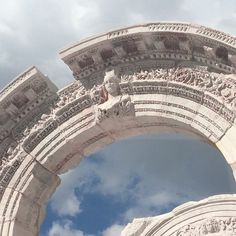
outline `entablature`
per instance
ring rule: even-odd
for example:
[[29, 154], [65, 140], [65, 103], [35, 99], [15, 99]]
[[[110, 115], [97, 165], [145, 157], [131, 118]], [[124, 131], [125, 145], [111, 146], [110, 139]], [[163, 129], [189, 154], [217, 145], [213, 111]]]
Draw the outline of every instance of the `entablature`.
[[224, 33], [201, 26], [182, 23], [161, 23], [154, 23], [126, 28], [104, 34], [78, 43], [60, 52], [61, 58], [69, 67], [72, 71], [75, 78], [81, 82], [86, 89], [90, 89], [95, 85], [100, 83], [107, 69], [115, 67], [122, 70], [124, 66], [127, 67], [127, 63], [139, 63], [141, 69], [145, 69], [148, 61], [152, 64], [156, 64], [157, 69], [159, 60], [163, 66], [168, 68], [170, 63], [180, 67], [182, 64], [203, 65], [208, 66], [210, 70], [227, 73], [236, 73], [236, 38]]

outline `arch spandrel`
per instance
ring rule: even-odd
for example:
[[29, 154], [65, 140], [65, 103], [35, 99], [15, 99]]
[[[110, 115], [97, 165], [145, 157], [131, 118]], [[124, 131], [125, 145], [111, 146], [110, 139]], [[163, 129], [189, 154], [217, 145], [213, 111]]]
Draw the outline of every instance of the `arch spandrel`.
[[181, 132], [193, 135], [218, 147], [234, 171], [236, 167], [235, 145], [236, 63], [234, 59], [236, 54], [235, 38], [220, 32], [199, 26], [179, 23], [157, 23], [123, 29], [90, 39], [61, 51], [61, 57], [70, 68], [77, 81], [58, 91], [55, 85], [45, 76], [34, 67], [26, 71], [0, 93], [0, 109], [5, 109], [0, 114], [0, 154], [1, 158], [0, 177], [0, 211], [1, 217], [0, 232], [4, 235], [37, 235], [44, 215], [45, 205], [60, 182], [58, 175], [67, 171], [77, 165], [82, 158], [119, 139], [144, 134], [170, 132]]

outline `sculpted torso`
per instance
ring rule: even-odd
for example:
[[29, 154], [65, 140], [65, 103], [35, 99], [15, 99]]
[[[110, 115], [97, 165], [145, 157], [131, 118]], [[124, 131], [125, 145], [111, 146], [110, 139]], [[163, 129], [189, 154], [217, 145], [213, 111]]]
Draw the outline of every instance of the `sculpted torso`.
[[98, 106], [97, 109], [97, 119], [100, 120], [104, 118], [105, 117], [113, 117], [128, 114], [126, 113], [132, 112], [133, 104], [132, 104], [130, 96], [126, 94], [126, 95], [121, 94], [120, 87], [119, 82], [120, 84], [120, 79], [116, 76], [114, 70], [107, 72], [104, 78], [104, 82], [103, 84], [106, 101]]

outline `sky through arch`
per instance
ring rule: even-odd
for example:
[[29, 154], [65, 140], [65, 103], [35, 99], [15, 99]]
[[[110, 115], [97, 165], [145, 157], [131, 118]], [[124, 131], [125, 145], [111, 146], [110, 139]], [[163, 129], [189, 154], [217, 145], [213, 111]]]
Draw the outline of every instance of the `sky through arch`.
[[62, 176], [62, 184], [56, 192], [49, 203], [47, 216], [41, 230], [42, 235], [59, 236], [70, 232], [72, 236], [96, 235], [107, 236], [118, 235], [124, 226], [135, 217], [143, 217], [161, 214], [168, 212], [182, 203], [193, 200], [199, 200], [207, 197], [213, 195], [225, 193], [235, 193], [236, 189], [231, 170], [227, 164], [221, 153], [212, 146], [197, 139], [178, 134], [161, 134], [163, 135], [141, 136], [122, 140], [113, 144], [109, 145], [102, 150], [84, 159], [78, 167]]

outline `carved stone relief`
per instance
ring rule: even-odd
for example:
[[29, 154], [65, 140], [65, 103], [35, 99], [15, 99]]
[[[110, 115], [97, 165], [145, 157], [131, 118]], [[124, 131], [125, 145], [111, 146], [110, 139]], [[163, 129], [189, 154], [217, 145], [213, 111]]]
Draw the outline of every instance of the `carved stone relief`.
[[[137, 72], [127, 75], [117, 76], [113, 69], [105, 74], [103, 83], [100, 85], [95, 85], [92, 89], [87, 91], [79, 84], [75, 85], [63, 90], [47, 112], [42, 114], [39, 119], [28, 124], [17, 140], [27, 152], [31, 152], [44, 138], [61, 124], [84, 109], [94, 106], [96, 122], [101, 122], [107, 118], [111, 118], [129, 116], [134, 116], [135, 112], [135, 104], [131, 98], [131, 94], [154, 93], [166, 93], [178, 96], [185, 96], [199, 103], [202, 103], [219, 113], [227, 120], [232, 122], [234, 118], [236, 99], [236, 84], [235, 75], [225, 75], [207, 71], [206, 67], [186, 68], [175, 67], [167, 69], [154, 69]], [[19, 147], [14, 147], [10, 145], [2, 155], [0, 165], [0, 175], [6, 186], [11, 177], [11, 173], [14, 173], [16, 168], [20, 165], [20, 161], [16, 158]], [[222, 105], [227, 103], [230, 109], [228, 109]], [[223, 102], [221, 103], [211, 96], [212, 95]], [[217, 134], [211, 133], [214, 137], [218, 138]], [[205, 129], [208, 129], [200, 123], [198, 124]], [[173, 112], [173, 115], [182, 115]], [[204, 95], [205, 91], [209, 93]], [[213, 125], [218, 127], [217, 123]]]
[[[52, 128], [57, 126], [56, 124], [66, 120], [74, 114], [93, 104], [95, 107], [97, 123], [107, 117], [127, 116], [134, 115], [134, 105], [129, 94], [130, 92], [121, 84], [126, 83], [131, 84], [137, 81], [163, 81], [163, 85], [158, 85], [163, 87], [157, 87], [157, 91], [154, 85], [152, 92], [149, 84], [147, 88], [147, 93], [158, 92], [159, 89], [177, 96], [181, 96], [180, 90], [182, 89], [186, 94], [186, 88], [182, 88], [181, 84], [190, 86], [199, 90], [189, 90], [190, 97], [201, 104], [203, 94], [196, 91], [206, 91], [222, 100], [222, 104], [214, 105], [217, 101], [207, 95], [204, 97], [206, 105], [222, 113], [224, 111], [224, 115], [227, 120], [231, 121], [234, 119], [234, 115], [229, 113], [226, 109], [222, 109], [223, 103], [228, 104], [235, 112], [236, 92], [236, 84], [235, 75], [225, 75], [212, 72], [208, 72], [206, 68], [176, 68], [164, 69], [156, 69], [137, 72], [131, 75], [123, 75], [119, 78], [115, 73], [114, 70], [107, 72], [104, 78], [104, 82], [100, 85], [94, 86], [90, 91], [86, 91], [79, 86], [76, 86], [76, 88], [70, 87], [71, 92], [64, 90], [58, 99], [51, 108], [50, 114], [43, 114], [37, 123], [35, 123], [33, 127], [27, 127], [23, 133], [23, 146], [27, 145], [35, 139], [39, 133], [43, 131], [48, 125]], [[139, 87], [143, 90], [138, 89], [136, 93], [140, 93], [141, 91], [145, 91], [146, 87]], [[172, 84], [170, 83], [178, 83], [180, 85]], [[72, 113], [68, 116], [69, 110]], [[50, 125], [50, 123], [55, 123], [55, 125]], [[44, 135], [48, 134], [44, 130]], [[67, 114], [64, 119], [64, 114]], [[77, 87], [79, 91], [76, 90]]]
[[201, 223], [187, 225], [181, 228], [178, 232], [173, 235], [175, 236], [201, 236], [205, 235], [220, 236], [235, 236], [236, 234], [236, 219], [235, 217], [231, 217], [229, 218], [216, 218], [206, 219], [200, 222]]
[[[235, 111], [236, 97], [236, 84], [235, 75], [225, 75], [207, 71], [207, 68], [202, 67], [190, 68], [184, 68], [176, 67], [168, 69], [155, 69], [136, 72], [130, 75], [123, 74], [120, 78], [115, 74], [114, 70], [107, 72], [104, 78], [104, 82], [100, 85], [95, 85], [90, 91], [86, 91], [79, 83], [60, 92], [60, 96], [51, 107], [49, 112], [41, 115], [39, 120], [31, 125], [30, 124], [23, 130], [20, 141], [25, 147], [34, 141], [34, 147], [37, 143], [36, 140], [40, 140], [47, 134], [46, 130], [50, 132], [60, 124], [80, 111], [93, 104], [95, 107], [97, 123], [101, 121], [105, 118], [112, 117], [134, 115], [134, 104], [131, 100], [130, 93], [122, 84], [126, 83], [131, 84], [140, 81], [163, 81], [163, 85], [159, 84], [160, 87], [154, 87], [157, 85], [148, 85], [140, 88], [132, 87], [138, 90], [134, 93], [139, 93], [148, 89], [147, 93], [157, 92], [161, 90], [177, 96], [181, 96], [180, 90], [186, 91], [186, 88], [181, 88], [181, 85], [186, 85], [197, 89], [196, 92], [189, 90], [190, 96], [201, 104], [203, 93], [196, 94], [200, 91], [207, 92], [214, 95], [223, 102], [216, 106], [217, 101], [208, 95], [204, 95], [204, 100], [207, 106], [214, 108], [230, 121], [234, 120], [234, 114], [229, 114], [226, 108], [222, 109], [224, 104], [228, 104], [234, 112]], [[5, 164], [5, 156], [1, 162]], [[180, 85], [174, 85], [176, 83]]]
[[228, 75], [220, 74], [213, 72], [209, 72], [206, 70], [198, 68], [180, 68], [176, 68], [164, 69], [159, 69], [147, 71], [142, 71], [138, 73], [137, 72], [132, 75], [124, 75], [120, 78], [122, 82], [132, 82], [138, 80], [163, 80], [177, 82], [183, 84], [189, 85], [197, 88], [205, 92], [206, 91], [217, 96], [225, 103], [229, 104], [233, 110], [236, 110], [235, 104], [236, 100], [236, 74]]
[[108, 72], [107, 72], [104, 78], [104, 83], [103, 81], [104, 89], [105, 99], [103, 103], [102, 103], [96, 107], [96, 117], [97, 123], [105, 118], [108, 118], [120, 116], [134, 115], [134, 104], [133, 104], [129, 95], [125, 95], [121, 94], [121, 90], [119, 84], [120, 80], [113, 70]]

